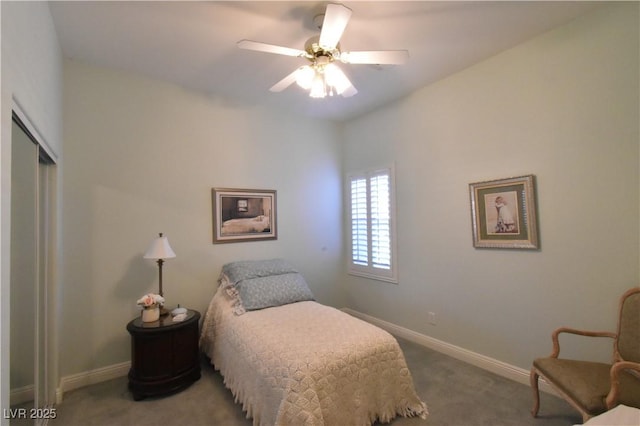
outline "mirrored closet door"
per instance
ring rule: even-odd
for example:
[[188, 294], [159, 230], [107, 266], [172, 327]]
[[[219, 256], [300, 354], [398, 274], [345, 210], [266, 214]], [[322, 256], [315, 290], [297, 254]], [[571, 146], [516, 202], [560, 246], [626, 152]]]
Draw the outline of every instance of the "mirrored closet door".
[[48, 294], [50, 279], [49, 245], [53, 162], [40, 146], [18, 117], [14, 115], [12, 126], [11, 193], [11, 216], [10, 331], [10, 397], [12, 406], [27, 409], [49, 406], [47, 395], [47, 360]]

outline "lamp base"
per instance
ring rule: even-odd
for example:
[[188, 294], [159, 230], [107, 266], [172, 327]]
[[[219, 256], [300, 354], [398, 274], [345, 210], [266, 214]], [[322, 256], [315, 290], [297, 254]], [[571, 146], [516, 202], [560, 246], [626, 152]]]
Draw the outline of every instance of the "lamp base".
[[163, 307], [161, 307], [160, 310], [160, 316], [164, 316], [169, 314], [170, 311]]

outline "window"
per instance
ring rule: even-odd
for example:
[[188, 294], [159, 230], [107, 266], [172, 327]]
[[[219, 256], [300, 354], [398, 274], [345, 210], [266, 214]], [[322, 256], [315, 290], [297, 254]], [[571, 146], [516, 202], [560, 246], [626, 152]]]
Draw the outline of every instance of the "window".
[[350, 230], [349, 273], [376, 279], [393, 282], [397, 282], [395, 262], [395, 235], [394, 216], [395, 212], [393, 188], [393, 172], [391, 168], [385, 168], [349, 175], [349, 206]]

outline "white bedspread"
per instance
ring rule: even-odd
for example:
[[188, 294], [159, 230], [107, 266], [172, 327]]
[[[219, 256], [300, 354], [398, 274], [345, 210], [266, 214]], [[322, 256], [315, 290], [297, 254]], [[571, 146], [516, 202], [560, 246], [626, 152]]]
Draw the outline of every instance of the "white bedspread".
[[232, 219], [224, 221], [221, 230], [221, 235], [247, 234], [248, 233], [260, 233], [270, 228], [270, 217], [262, 215], [252, 218], [248, 218]]
[[385, 331], [336, 309], [308, 301], [234, 315], [225, 292], [218, 291], [212, 301], [204, 320], [200, 345], [224, 378], [225, 385], [229, 388], [255, 425], [369, 425], [375, 421], [387, 422], [398, 415], [427, 417], [427, 409], [414, 390], [413, 382], [402, 352], [395, 338]]

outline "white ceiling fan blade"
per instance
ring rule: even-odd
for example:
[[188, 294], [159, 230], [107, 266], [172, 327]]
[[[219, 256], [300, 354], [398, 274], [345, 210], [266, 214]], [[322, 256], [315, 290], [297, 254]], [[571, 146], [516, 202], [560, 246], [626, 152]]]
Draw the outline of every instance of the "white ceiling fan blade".
[[333, 50], [337, 45], [344, 31], [352, 13], [352, 10], [340, 4], [328, 4], [326, 8], [325, 14], [319, 41], [319, 45], [326, 50]]
[[297, 57], [306, 56], [306, 52], [302, 50], [296, 49], [275, 45], [263, 43], [244, 39], [245, 40], [240, 40], [237, 44], [238, 48], [244, 49], [264, 52]]
[[389, 50], [385, 51], [364, 51], [342, 52], [339, 59], [343, 62], [351, 64], [402, 64], [406, 63], [409, 57], [409, 52], [406, 50]]
[[274, 85], [269, 89], [272, 92], [280, 92], [288, 87], [295, 82], [296, 82], [296, 80], [298, 69], [296, 69], [290, 74]]

